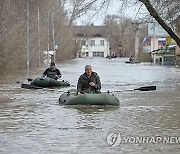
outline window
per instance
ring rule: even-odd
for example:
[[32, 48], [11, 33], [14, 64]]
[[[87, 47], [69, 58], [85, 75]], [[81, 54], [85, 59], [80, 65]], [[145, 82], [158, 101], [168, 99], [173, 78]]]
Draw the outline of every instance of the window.
[[104, 40], [100, 40], [100, 45], [103, 46], [104, 46]]
[[93, 57], [104, 57], [104, 52], [93, 52]]
[[91, 40], [91, 46], [95, 46], [95, 40]]
[[87, 51], [86, 53], [86, 57], [89, 57], [89, 53]]
[[85, 45], [86, 44], [86, 40], [82, 40], [81, 42], [81, 46]]

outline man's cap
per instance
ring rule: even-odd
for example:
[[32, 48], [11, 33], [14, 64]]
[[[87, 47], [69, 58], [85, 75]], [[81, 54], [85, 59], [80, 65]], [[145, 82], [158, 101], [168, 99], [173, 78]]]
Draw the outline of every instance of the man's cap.
[[55, 66], [55, 62], [51, 62], [50, 64], [51, 66]]

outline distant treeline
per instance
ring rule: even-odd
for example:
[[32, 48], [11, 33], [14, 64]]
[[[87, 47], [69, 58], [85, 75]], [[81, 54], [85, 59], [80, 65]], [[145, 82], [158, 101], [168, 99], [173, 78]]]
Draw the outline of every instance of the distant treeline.
[[[1, 0], [0, 5], [0, 65], [1, 71], [6, 71], [6, 70], [22, 68], [25, 69], [26, 67], [27, 55], [27, 47], [29, 47], [29, 64], [30, 68], [34, 67], [39, 65], [39, 56], [42, 61], [42, 51], [53, 50], [54, 47], [53, 42], [53, 22], [52, 18], [54, 18], [54, 37], [58, 46], [56, 57], [56, 60], [64, 60], [76, 57], [76, 49], [75, 42], [73, 38], [73, 33], [70, 26], [66, 26], [68, 21], [63, 9], [59, 5], [59, 0], [50, 1], [44, 0], [39, 1], [33, 0]], [[29, 40], [29, 46], [27, 46], [27, 37]], [[27, 29], [28, 27], [29, 24], [29, 30]], [[52, 13], [56, 12], [56, 14]]]

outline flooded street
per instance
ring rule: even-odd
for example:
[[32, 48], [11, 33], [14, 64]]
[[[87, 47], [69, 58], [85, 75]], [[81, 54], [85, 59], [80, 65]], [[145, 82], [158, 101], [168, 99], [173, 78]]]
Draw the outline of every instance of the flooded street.
[[[91, 59], [77, 59], [55, 64], [61, 70], [62, 78], [72, 83], [70, 87], [55, 89], [43, 89], [33, 90], [20, 88], [21, 82], [25, 82], [27, 77], [26, 72], [19, 71], [18, 73], [0, 77], [0, 153], [5, 154], [19, 154], [36, 153], [40, 154], [59, 153], [80, 153], [84, 154], [97, 153], [138, 153], [179, 153], [180, 145], [180, 68], [161, 66], [153, 66], [148, 63], [134, 64], [125, 64], [126, 58], [109, 59], [103, 58], [95, 58]], [[102, 87], [101, 91], [105, 91], [110, 90], [120, 101], [120, 107], [82, 106], [60, 106], [58, 100], [60, 95], [65, 91], [71, 88], [76, 88], [77, 81], [79, 77], [84, 71], [84, 66], [87, 64], [92, 65], [94, 71], [98, 73], [101, 79]], [[153, 85], [157, 86], [157, 91], [135, 91], [129, 90], [144, 86], [148, 86]], [[41, 75], [46, 67], [30, 70], [30, 78], [34, 78]]]

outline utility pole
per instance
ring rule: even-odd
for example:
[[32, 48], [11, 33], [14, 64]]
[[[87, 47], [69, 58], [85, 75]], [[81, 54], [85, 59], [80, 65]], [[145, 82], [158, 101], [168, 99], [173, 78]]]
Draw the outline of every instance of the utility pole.
[[55, 51], [56, 53], [55, 48], [55, 36], [54, 32], [55, 34], [54, 30], [55, 32], [54, 28], [55, 30], [54, 23], [54, 13], [56, 12], [52, 13], [52, 26], [53, 40], [53, 49], [54, 61], [55, 63], [56, 58], [55, 58], [56, 56]]
[[143, 23], [136, 22], [132, 23], [135, 25], [135, 59], [139, 58], [138, 57], [139, 45], [139, 25]]
[[[154, 21], [153, 26], [153, 52], [156, 48], [155, 49], [156, 42], [156, 25]], [[155, 66], [156, 62], [156, 54], [154, 54], [153, 57], [153, 63]]]
[[138, 24], [135, 32], [135, 58], [137, 59], [138, 58], [139, 44], [139, 26]]
[[48, 50], [47, 48], [48, 52], [47, 50], [48, 58], [48, 65], [50, 61], [49, 48], [49, 24], [50, 26], [49, 21], [49, 9], [48, 11]]
[[56, 50], [54, 50], [58, 48], [57, 47], [55, 39], [55, 28], [54, 19], [54, 15], [58, 12], [62, 10], [63, 9], [60, 9], [52, 13], [52, 26], [53, 40], [53, 47], [54, 59], [54, 63], [56, 59]]
[[26, 60], [27, 68], [27, 77], [29, 77], [29, 0], [27, 0], [26, 3], [26, 14], [27, 12], [26, 16], [27, 15], [26, 19], [27, 17], [26, 24], [26, 47], [27, 61]]
[[40, 55], [41, 57], [40, 50], [40, 34], [39, 30], [40, 32], [39, 23], [40, 12], [39, 5], [39, 0], [38, 2], [38, 16], [37, 20], [38, 24], [38, 35], [37, 33], [38, 37], [38, 52], [39, 50], [38, 55], [38, 60], [39, 64], [38, 62], [39, 66], [39, 68], [41, 64], [41, 60]]

